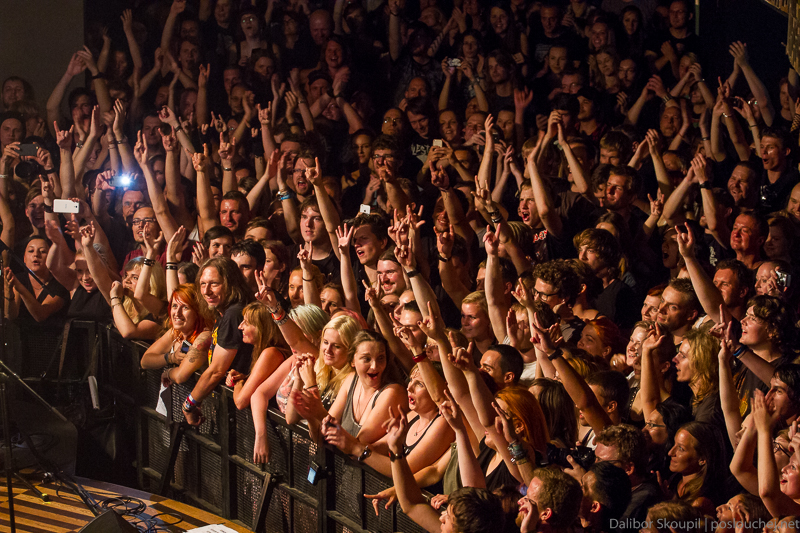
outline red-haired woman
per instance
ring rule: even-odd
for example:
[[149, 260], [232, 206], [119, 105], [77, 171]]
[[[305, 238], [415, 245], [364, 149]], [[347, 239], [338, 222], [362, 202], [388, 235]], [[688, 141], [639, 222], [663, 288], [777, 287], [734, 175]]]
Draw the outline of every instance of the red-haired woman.
[[167, 331], [151, 345], [142, 357], [141, 367], [145, 369], [155, 369], [170, 365], [180, 365], [166, 369], [162, 376], [162, 383], [184, 383], [195, 372], [207, 364], [208, 357], [207, 353], [211, 342], [210, 326], [212, 322], [209, 317], [203, 315], [197, 299], [197, 292], [194, 284], [182, 284], [175, 289], [170, 298], [168, 316], [165, 323]]

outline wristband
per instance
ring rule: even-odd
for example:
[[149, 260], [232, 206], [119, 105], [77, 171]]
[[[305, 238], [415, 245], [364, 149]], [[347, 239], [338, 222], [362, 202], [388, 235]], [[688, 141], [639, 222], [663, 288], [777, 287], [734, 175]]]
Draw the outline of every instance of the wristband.
[[438, 254], [438, 258], [440, 262], [449, 262], [450, 258], [446, 258], [440, 254]]
[[227, 168], [223, 166], [222, 165], [222, 170], [227, 172], [231, 172], [232, 170], [232, 168]]
[[318, 385], [315, 384], [315, 385], [304, 387], [303, 388], [304, 392], [305, 391], [311, 390], [318, 389]]
[[713, 187], [710, 179], [706, 181], [701, 183], [699, 183], [699, 188], [702, 189], [712, 190]]
[[182, 127], [180, 123], [178, 123], [178, 125], [172, 127], [174, 133], [178, 133], [178, 132], [182, 131]]
[[752, 129], [758, 129], [758, 125], [756, 124], [752, 124], [754, 125], [749, 125], [749, 128]]
[[722, 114], [722, 116], [727, 119], [732, 117], [730, 116], [732, 115], [727, 115], [724, 111]]
[[84, 142], [82, 141], [77, 141], [76, 143], [76, 147], [80, 149], [81, 148], [84, 146]]
[[423, 353], [417, 355], [412, 353], [412, 359], [414, 363], [419, 363], [427, 359], [427, 355], [425, 351], [421, 352]]
[[397, 460], [404, 459], [406, 454], [402, 451], [396, 454], [389, 450], [389, 454], [390, 462], [394, 462]]
[[51, 169], [47, 170], [46, 169], [46, 174], [57, 174], [58, 172], [58, 170], [54, 168]]
[[277, 326], [281, 326], [290, 320], [290, 317], [288, 313], [284, 313], [283, 317], [282, 318], [278, 320], [274, 320], [274, 321]]
[[113, 302], [115, 299], [118, 300], [122, 301], [122, 298], [117, 296], [118, 297], [112, 297], [109, 299]]
[[667, 94], [666, 96], [662, 97], [662, 99], [665, 104], [670, 102], [670, 101], [674, 99], [672, 95]]
[[0, 179], [4, 179], [9, 177], [9, 175], [7, 174], [0, 174]]
[[743, 345], [742, 345], [732, 354], [734, 358], [738, 359], [748, 350], [747, 346]]
[[413, 269], [409, 271], [407, 271], [405, 272], [408, 277], [411, 278], [415, 277], [420, 274], [418, 270]]
[[116, 141], [115, 142], [116, 145], [125, 144], [129, 141], [128, 140], [126, 136], [123, 136], [123, 138]]
[[89, 79], [93, 80], [105, 78], [105, 74], [102, 72], [98, 72], [98, 74], [91, 76], [91, 78]]
[[290, 200], [291, 198], [291, 193], [287, 191], [285, 192], [279, 192], [277, 198], [279, 201]]
[[178, 269], [178, 267], [174, 264], [170, 265], [168, 264], [165, 268], [165, 270], [173, 270], [177, 271]]
[[50, 205], [44, 204], [44, 205], [43, 209], [45, 213], [54, 213], [52, 205]]
[[548, 355], [547, 356], [548, 360], [552, 361], [558, 358], [563, 356], [563, 351], [561, 348], [557, 348], [552, 354]]
[[150, 266], [151, 267], [155, 265], [155, 260], [153, 259], [149, 259], [145, 258], [142, 263], [146, 266]]

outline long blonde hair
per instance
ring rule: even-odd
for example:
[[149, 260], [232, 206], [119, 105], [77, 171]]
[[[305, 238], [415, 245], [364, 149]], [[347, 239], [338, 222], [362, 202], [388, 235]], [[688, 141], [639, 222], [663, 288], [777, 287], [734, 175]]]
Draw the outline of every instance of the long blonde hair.
[[321, 344], [320, 342], [320, 351], [315, 364], [315, 369], [318, 388], [322, 394], [331, 394], [334, 398], [338, 393], [342, 384], [348, 375], [353, 371], [353, 367], [349, 363], [353, 360], [350, 356], [352, 343], [356, 336], [362, 329], [358, 322], [349, 316], [345, 315], [338, 315], [329, 321], [323, 329], [320, 338], [324, 337], [325, 331], [329, 329], [333, 329], [337, 331], [340, 337], [341, 342], [348, 354], [348, 361], [342, 368], [338, 370], [324, 363]]
[[243, 319], [252, 325], [256, 326], [256, 337], [253, 343], [254, 348], [252, 354], [250, 370], [252, 370], [261, 353], [266, 349], [272, 347], [280, 349], [285, 347], [282, 336], [278, 327], [274, 322], [266, 306], [259, 301], [249, 303], [242, 311]]
[[[164, 271], [160, 264], [157, 260], [150, 270], [150, 294], [155, 297], [163, 301], [167, 301], [166, 294], [166, 280]], [[147, 309], [133, 297], [133, 294], [126, 290], [123, 300], [123, 308], [131, 319], [134, 324], [140, 323], [149, 313]], [[145, 257], [142, 256], [129, 260], [125, 267], [125, 274], [137, 269], [141, 272]]]

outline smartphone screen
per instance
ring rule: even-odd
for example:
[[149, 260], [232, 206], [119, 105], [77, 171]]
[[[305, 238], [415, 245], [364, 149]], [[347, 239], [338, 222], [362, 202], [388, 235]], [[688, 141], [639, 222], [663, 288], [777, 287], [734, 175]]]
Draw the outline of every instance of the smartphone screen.
[[181, 352], [184, 353], [188, 353], [189, 349], [191, 348], [192, 344], [185, 340], [184, 340], [181, 347]]

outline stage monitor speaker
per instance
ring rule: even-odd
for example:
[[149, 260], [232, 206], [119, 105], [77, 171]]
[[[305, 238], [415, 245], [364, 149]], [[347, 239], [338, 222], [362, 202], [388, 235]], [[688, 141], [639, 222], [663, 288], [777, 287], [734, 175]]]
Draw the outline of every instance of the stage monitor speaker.
[[121, 516], [114, 511], [109, 509], [97, 517], [79, 531], [79, 533], [138, 533], [137, 529]]

